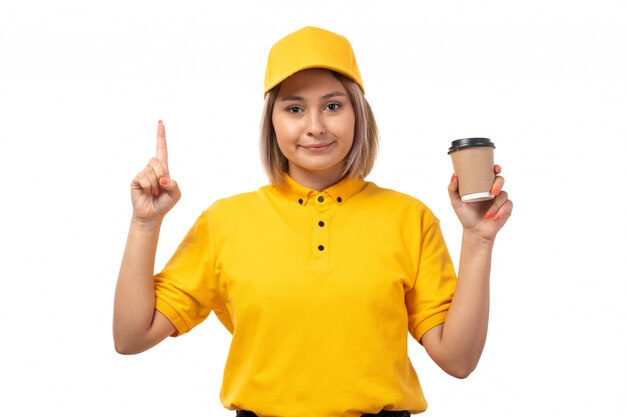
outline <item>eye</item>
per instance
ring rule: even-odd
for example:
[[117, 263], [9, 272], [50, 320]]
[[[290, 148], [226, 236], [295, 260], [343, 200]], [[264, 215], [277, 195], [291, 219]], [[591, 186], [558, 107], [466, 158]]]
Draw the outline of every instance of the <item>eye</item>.
[[342, 106], [338, 103], [330, 103], [326, 106], [329, 110], [333, 111], [340, 110], [338, 109]]
[[297, 114], [302, 112], [303, 110], [303, 109], [297, 106], [289, 106], [286, 110], [291, 113]]

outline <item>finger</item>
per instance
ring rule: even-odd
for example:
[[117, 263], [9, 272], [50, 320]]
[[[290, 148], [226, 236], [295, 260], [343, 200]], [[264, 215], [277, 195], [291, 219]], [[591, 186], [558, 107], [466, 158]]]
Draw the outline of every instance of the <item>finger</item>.
[[165, 168], [164, 164], [157, 158], [152, 158], [148, 163], [147, 167], [148, 166], [152, 168], [154, 172], [157, 179], [158, 181], [162, 178], [167, 178], [169, 177]]
[[161, 178], [159, 182], [162, 189], [168, 193], [173, 203], [175, 203], [179, 200], [181, 196], [181, 192], [176, 181], [172, 179], [165, 178]]
[[504, 178], [500, 176], [496, 176], [496, 177], [492, 186], [492, 188], [491, 192], [494, 197], [497, 197], [503, 187], [505, 182]]
[[150, 194], [152, 189], [151, 184], [151, 182], [148, 177], [143, 170], [134, 178], [132, 185], [133, 189], [141, 189], [145, 192], [146, 196]]
[[503, 171], [502, 170], [501, 166], [496, 164], [494, 167], [494, 170], [497, 176], [499, 174]]
[[506, 222], [511, 215], [512, 215], [513, 203], [512, 201], [507, 199], [503, 205], [500, 208], [493, 218], [493, 221], [502, 221]]
[[459, 186], [458, 179], [458, 178], [455, 173], [453, 173], [450, 184], [449, 183], [448, 190], [451, 202], [453, 206], [453, 207], [457, 207], [462, 204], [462, 201], [458, 191]]
[[148, 180], [149, 180], [151, 189], [151, 193], [156, 196], [159, 194], [158, 179], [158, 178], [152, 166], [149, 165], [142, 171]]
[[486, 219], [493, 218], [491, 219], [496, 220], [495, 216], [496, 217], [499, 213], [502, 207], [508, 200], [508, 194], [506, 191], [502, 191], [493, 201], [489, 209], [486, 213], [484, 217]]
[[160, 119], [159, 121], [157, 131], [157, 153], [156, 157], [164, 164], [166, 171], [168, 170], [168, 156], [166, 138], [165, 129], [164, 125]]

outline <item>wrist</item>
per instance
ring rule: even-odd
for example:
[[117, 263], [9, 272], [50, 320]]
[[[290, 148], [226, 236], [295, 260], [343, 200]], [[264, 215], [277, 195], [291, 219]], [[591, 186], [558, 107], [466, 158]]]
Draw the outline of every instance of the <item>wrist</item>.
[[464, 244], [468, 244], [473, 247], [479, 248], [492, 249], [495, 242], [495, 238], [486, 237], [474, 231], [468, 229], [464, 229], [463, 232], [462, 241]]
[[144, 219], [137, 217], [133, 215], [131, 222], [131, 229], [141, 232], [148, 233], [159, 233], [162, 222], [162, 218], [156, 219]]

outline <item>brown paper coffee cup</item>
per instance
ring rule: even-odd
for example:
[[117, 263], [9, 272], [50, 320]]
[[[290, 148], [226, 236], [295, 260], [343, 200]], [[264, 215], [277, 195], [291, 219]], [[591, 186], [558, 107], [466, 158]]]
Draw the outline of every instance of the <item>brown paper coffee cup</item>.
[[491, 140], [487, 138], [467, 138], [453, 141], [448, 152], [452, 159], [453, 166], [459, 182], [459, 193], [463, 202], [476, 202], [489, 200], [494, 198], [491, 192], [495, 177], [494, 168], [494, 150], [495, 146]]

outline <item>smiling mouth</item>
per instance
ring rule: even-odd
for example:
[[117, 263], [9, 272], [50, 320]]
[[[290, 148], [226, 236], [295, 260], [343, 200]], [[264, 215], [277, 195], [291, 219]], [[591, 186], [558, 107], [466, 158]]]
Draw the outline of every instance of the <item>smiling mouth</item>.
[[313, 145], [303, 146], [302, 147], [310, 151], [312, 151], [316, 152], [323, 151], [329, 148], [333, 143], [334, 142], [329, 142], [331, 143], [321, 144], [317, 144]]

